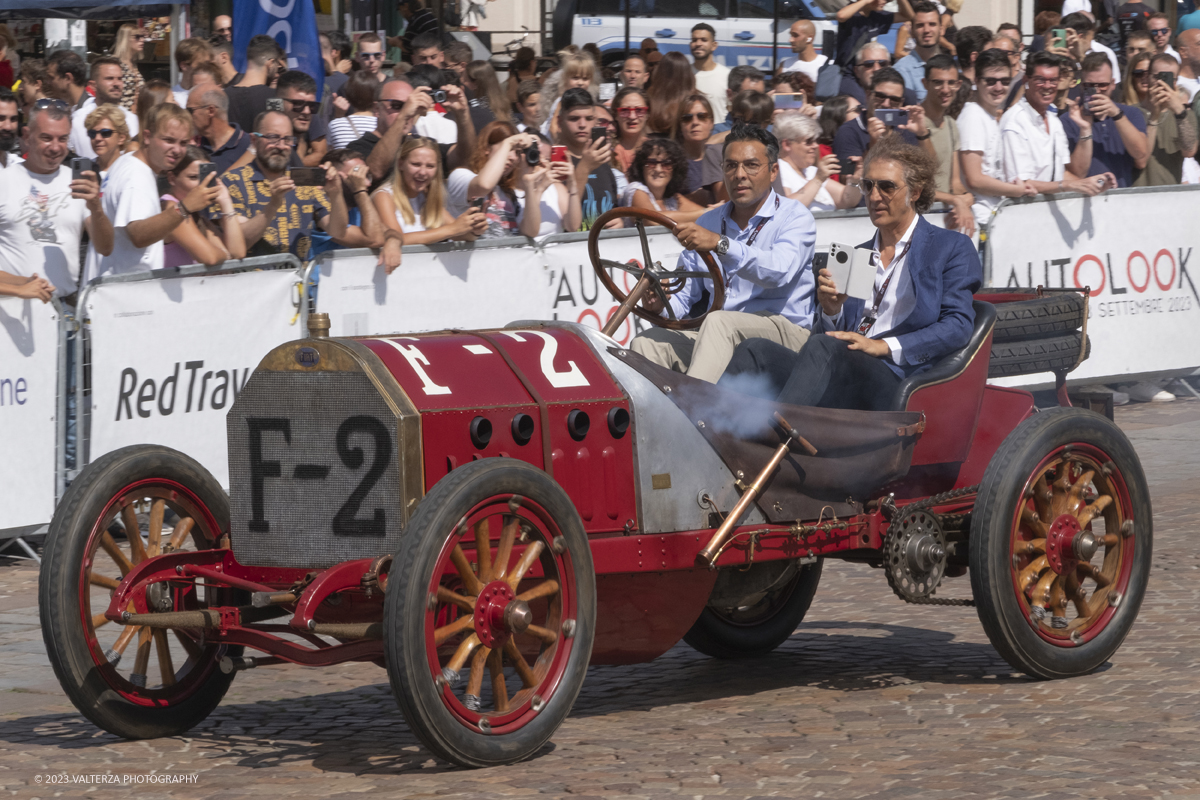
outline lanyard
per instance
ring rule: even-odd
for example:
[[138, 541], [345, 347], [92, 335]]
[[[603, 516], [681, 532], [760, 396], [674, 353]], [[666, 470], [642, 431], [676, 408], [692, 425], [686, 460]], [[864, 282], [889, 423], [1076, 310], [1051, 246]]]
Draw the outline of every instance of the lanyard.
[[[762, 229], [770, 218], [766, 217], [762, 217], [757, 225], [754, 229], [746, 242], [747, 247], [752, 247], [755, 241]], [[726, 236], [726, 219], [723, 215], [721, 223], [721, 232], [722, 236]], [[780, 199], [777, 194], [775, 202], [775, 210], [777, 211], [780, 205]]]
[[873, 286], [874, 298], [874, 304], [870, 312], [864, 315], [857, 332], [864, 335], [877, 320], [879, 310], [891, 280], [899, 270], [899, 263], [906, 255], [912, 243], [912, 238], [905, 245], [899, 254], [893, 258], [889, 266], [892, 268], [881, 286], [876, 290]]

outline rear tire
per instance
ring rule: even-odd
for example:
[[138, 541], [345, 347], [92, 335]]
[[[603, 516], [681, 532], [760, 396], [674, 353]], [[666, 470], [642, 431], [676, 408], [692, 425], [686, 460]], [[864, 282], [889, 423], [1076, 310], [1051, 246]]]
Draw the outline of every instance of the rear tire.
[[[229, 500], [219, 483], [196, 460], [162, 446], [140, 445], [113, 451], [86, 467], [68, 489], [51, 522], [42, 561], [39, 588], [41, 625], [47, 654], [62, 687], [77, 709], [100, 728], [127, 739], [156, 738], [184, 733], [206, 718], [222, 699], [234, 677], [217, 668], [221, 657], [241, 655], [242, 648], [199, 644], [182, 632], [162, 631], [146, 637], [103, 619], [110, 591], [125, 572], [120, 560], [141, 561], [131, 544], [145, 549], [149, 556], [157, 555], [152, 529], [148, 545], [141, 542], [141, 531], [126, 531], [122, 542], [107, 529], [121, 525], [122, 510], [147, 500], [159, 507], [161, 549], [173, 542], [161, 528], [162, 513], [169, 509], [180, 517], [173, 532], [189, 517], [194, 527], [178, 536], [179, 548], [212, 549], [229, 526]], [[175, 655], [163, 657], [160, 645]], [[133, 652], [120, 656], [130, 646]]]
[[1076, 331], [1066, 335], [1015, 342], [993, 342], [991, 349], [988, 374], [989, 378], [1024, 375], [1046, 372], [1061, 372], [1073, 370], [1079, 362], [1080, 346], [1084, 347], [1084, 361], [1090, 356], [1090, 338], [1081, 345], [1084, 335], [1081, 331]]
[[1003, 343], [1062, 336], [1080, 329], [1084, 325], [1085, 305], [1082, 295], [1075, 292], [1053, 292], [1040, 297], [1032, 295], [1031, 299], [995, 304], [997, 316], [994, 331], [994, 342]]
[[[988, 464], [971, 518], [970, 577], [980, 619], [992, 644], [1013, 668], [1039, 678], [1061, 678], [1087, 674], [1108, 660], [1117, 651], [1136, 618], [1147, 586], [1152, 554], [1152, 513], [1148, 489], [1137, 455], [1123, 432], [1103, 416], [1081, 409], [1059, 408], [1038, 413], [1011, 433]], [[1078, 550], [1086, 533], [1091, 535], [1095, 544]]]
[[733, 611], [707, 606], [693, 626], [684, 637], [684, 641], [698, 651], [713, 658], [728, 659], [756, 658], [770, 653], [788, 639], [800, 624], [812, 603], [821, 575], [823, 559], [800, 567], [796, 575], [784, 588], [764, 598], [752, 607]]

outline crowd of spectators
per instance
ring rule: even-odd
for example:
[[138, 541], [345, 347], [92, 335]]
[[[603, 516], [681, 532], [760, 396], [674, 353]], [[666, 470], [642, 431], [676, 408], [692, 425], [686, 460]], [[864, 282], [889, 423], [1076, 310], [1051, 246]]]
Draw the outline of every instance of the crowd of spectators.
[[[750, 66], [725, 67], [714, 28], [701, 22], [690, 31], [690, 55], [660, 51], [651, 39], [617, 65], [601, 65], [595, 47], [571, 48], [546, 59], [523, 47], [503, 73], [439, 30], [436, 18], [415, 4], [404, 37], [321, 35], [324, 81], [289, 68], [283, 48], [267, 34], [250, 38], [243, 71], [236, 70], [229, 17], [217, 17], [212, 36], [184, 39], [175, 48], [178, 82], [144, 81], [136, 66], [145, 31], [122, 25], [111, 53], [88, 62], [67, 49], [20, 61], [17, 91], [0, 90], [0, 295], [72, 299], [82, 283], [109, 274], [285, 253], [304, 259], [333, 248], [374, 248], [389, 273], [402, 263], [401, 245], [587, 230], [606, 210], [623, 205], [655, 210], [685, 224], [726, 199], [720, 145], [735, 122], [770, 128], [780, 143], [777, 192], [819, 212], [860, 205], [862, 163], [870, 149], [889, 136], [920, 148], [937, 161], [936, 198], [947, 207], [947, 225], [969, 234], [986, 225], [1001, 198], [1199, 181], [1196, 153], [1200, 121], [1191, 105], [1200, 83], [1200, 29], [1175, 32], [1163, 14], [1097, 21], [1089, 11], [1042, 12], [1032, 32], [1006, 22], [995, 31], [975, 26], [958, 29], [946, 7], [926, 0], [898, 0], [897, 12], [885, 12], [883, 0], [857, 0], [840, 9], [835, 52], [817, 53], [814, 23], [803, 19], [790, 26], [791, 53], [772, 76]], [[875, 40], [903, 22], [894, 50]], [[399, 46], [406, 59], [388, 63], [388, 48]]]

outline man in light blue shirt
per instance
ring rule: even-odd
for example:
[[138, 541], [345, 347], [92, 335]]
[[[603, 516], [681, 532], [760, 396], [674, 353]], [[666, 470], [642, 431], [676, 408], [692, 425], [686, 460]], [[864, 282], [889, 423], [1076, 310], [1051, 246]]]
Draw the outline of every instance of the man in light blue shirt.
[[925, 99], [927, 92], [923, 82], [925, 75], [925, 62], [942, 51], [938, 44], [942, 36], [941, 17], [936, 5], [928, 0], [912, 3], [913, 17], [911, 24], [911, 36], [915, 44], [912, 52], [896, 61], [894, 68], [903, 76], [906, 88], [914, 92], [919, 103]]
[[[686, 249], [680, 259], [679, 270], [706, 271], [699, 253], [710, 252], [722, 271], [726, 286], [725, 310], [711, 312], [697, 332], [655, 328], [635, 338], [630, 348], [657, 363], [713, 383], [724, 371], [736, 345], [749, 338], [766, 338], [797, 352], [807, 342], [814, 312], [815, 282], [811, 267], [815, 248], [816, 230], [814, 217], [804, 204], [777, 195], [771, 188], [778, 171], [778, 143], [774, 136], [758, 126], [737, 124], [724, 142], [723, 163], [724, 181], [731, 201], [702, 215], [696, 222], [678, 225], [673, 233]], [[669, 301], [676, 318], [683, 318], [701, 298], [705, 281], [690, 278]], [[652, 313], [663, 313], [663, 303], [657, 295], [648, 295], [641, 303]]]

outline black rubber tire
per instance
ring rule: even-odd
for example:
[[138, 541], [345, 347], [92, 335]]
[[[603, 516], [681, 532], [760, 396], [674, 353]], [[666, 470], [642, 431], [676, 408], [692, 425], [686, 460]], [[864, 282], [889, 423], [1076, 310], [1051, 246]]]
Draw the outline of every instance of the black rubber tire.
[[1062, 336], [1080, 329], [1084, 324], [1085, 306], [1083, 295], [1073, 292], [1054, 292], [1041, 297], [1034, 296], [1027, 300], [995, 304], [996, 320], [993, 337], [996, 344]]
[[[424, 745], [437, 756], [462, 767], [488, 767], [515, 763], [534, 755], [553, 735], [569, 713], [585, 680], [595, 633], [596, 589], [590, 549], [581, 519], [564, 490], [542, 470], [516, 459], [490, 458], [459, 467], [437, 483], [421, 501], [409, 523], [391, 570], [384, 611], [384, 646], [391, 687], [408, 724]], [[425, 637], [425, 603], [433, 569], [447, 536], [470, 509], [492, 497], [512, 493], [534, 500], [554, 517], [571, 555], [577, 592], [575, 642], [559, 684], [537, 717], [513, 733], [489, 736], [469, 729], [452, 716], [440, 698], [429, 675]]]
[[[1079, 361], [1079, 352], [1083, 332], [1076, 331], [1062, 336], [1004, 343], [992, 342], [988, 373], [989, 378], [1025, 375], [1044, 372], [1070, 371]], [[1090, 336], [1085, 344], [1084, 361], [1090, 356]]]
[[[88, 649], [79, 612], [78, 586], [87, 539], [100, 513], [113, 497], [130, 483], [148, 478], [166, 478], [184, 485], [205, 503], [223, 532], [229, 528], [229, 498], [216, 480], [200, 463], [177, 451], [157, 445], [135, 445], [108, 453], [83, 469], [66, 492], [50, 524], [40, 569], [39, 598], [41, 625], [47, 654], [60, 684], [78, 710], [100, 728], [127, 739], [147, 739], [183, 734], [205, 719], [221, 701], [235, 676], [214, 670], [203, 685], [180, 703], [162, 707], [146, 707], [130, 702], [105, 682]], [[218, 655], [240, 656], [242, 647], [226, 647]]]
[[[1152, 512], [1147, 483], [1139, 460], [1129, 440], [1113, 422], [1091, 411], [1072, 408], [1056, 408], [1034, 414], [1007, 437], [986, 468], [972, 516], [970, 539], [970, 579], [979, 617], [992, 645], [1013, 668], [1039, 679], [1057, 679], [1087, 674], [1106, 662], [1119, 648], [1137, 616], [1148, 581], [1152, 552]], [[1027, 480], [1045, 455], [1071, 442], [1093, 445], [1108, 453], [1121, 472], [1128, 487], [1138, 538], [1128, 587], [1118, 611], [1096, 638], [1074, 648], [1057, 647], [1041, 639], [1028, 623], [1015, 594], [1010, 571], [1010, 526]]]
[[693, 626], [684, 637], [684, 641], [698, 651], [713, 658], [726, 659], [743, 659], [760, 657], [773, 651], [791, 636], [805, 616], [814, 598], [822, 571], [823, 559], [815, 563], [801, 566], [798, 573], [785, 590], [788, 594], [785, 600], [769, 617], [754, 625], [734, 624], [712, 607], [706, 607]]

